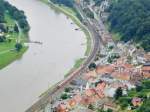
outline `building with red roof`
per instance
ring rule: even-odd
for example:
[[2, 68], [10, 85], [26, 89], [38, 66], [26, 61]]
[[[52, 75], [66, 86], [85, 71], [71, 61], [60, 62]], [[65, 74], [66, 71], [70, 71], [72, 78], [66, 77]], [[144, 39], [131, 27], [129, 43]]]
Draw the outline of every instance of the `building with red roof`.
[[59, 104], [57, 107], [57, 110], [55, 111], [60, 112], [68, 112], [67, 106], [66, 105], [62, 103], [63, 104]]
[[110, 65], [106, 65], [104, 66], [98, 66], [96, 69], [96, 73], [99, 74], [111, 74], [114, 70], [114, 68]]
[[143, 99], [139, 98], [136, 97], [132, 99], [132, 102], [133, 106], [140, 106], [142, 102], [142, 100]]

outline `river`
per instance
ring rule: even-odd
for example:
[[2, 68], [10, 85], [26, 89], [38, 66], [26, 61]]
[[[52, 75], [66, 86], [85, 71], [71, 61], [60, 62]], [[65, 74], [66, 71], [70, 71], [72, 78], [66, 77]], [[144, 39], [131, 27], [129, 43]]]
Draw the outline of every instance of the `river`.
[[72, 68], [74, 64], [75, 60], [83, 57], [86, 49], [85, 42], [86, 44], [86, 39], [84, 33], [81, 31], [74, 30], [79, 27], [74, 24], [71, 24], [71, 20], [66, 18], [66, 16], [51, 9], [46, 5], [36, 0], [7, 0], [21, 10], [24, 10], [31, 28], [29, 35], [30, 40], [43, 42], [43, 45], [33, 44], [29, 44], [29, 48], [27, 52], [23, 56], [22, 58], [14, 62], [5, 68], [0, 71], [0, 112], [23, 112], [35, 102], [38, 100], [40, 94], [56, 83], [64, 78], [64, 74]]

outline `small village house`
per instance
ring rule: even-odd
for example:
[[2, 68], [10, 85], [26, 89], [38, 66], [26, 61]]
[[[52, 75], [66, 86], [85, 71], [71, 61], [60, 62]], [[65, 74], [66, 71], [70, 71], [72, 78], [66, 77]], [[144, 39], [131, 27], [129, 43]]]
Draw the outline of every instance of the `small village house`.
[[142, 68], [142, 73], [144, 78], [150, 78], [150, 62], [148, 62], [144, 64]]
[[133, 106], [136, 106], [134, 107], [139, 106], [142, 104], [142, 100], [143, 99], [139, 98], [136, 97], [132, 99], [132, 102]]

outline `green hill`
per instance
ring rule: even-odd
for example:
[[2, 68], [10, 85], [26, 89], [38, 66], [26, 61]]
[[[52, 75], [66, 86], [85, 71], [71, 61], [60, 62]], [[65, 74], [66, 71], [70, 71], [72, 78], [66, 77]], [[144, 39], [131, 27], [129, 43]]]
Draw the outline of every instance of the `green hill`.
[[111, 31], [116, 32], [114, 33], [119, 33], [122, 35], [121, 40], [123, 40], [126, 42], [130, 40], [132, 40], [135, 42], [139, 43], [146, 51], [150, 51], [150, 0], [112, 0], [111, 6], [110, 7], [108, 11], [110, 12], [110, 14], [108, 20], [110, 23], [110, 27]]

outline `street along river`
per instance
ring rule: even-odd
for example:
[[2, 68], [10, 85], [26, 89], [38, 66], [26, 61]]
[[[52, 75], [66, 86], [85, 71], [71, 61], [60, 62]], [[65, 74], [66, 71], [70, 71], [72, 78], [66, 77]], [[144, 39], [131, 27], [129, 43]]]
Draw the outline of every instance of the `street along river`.
[[36, 102], [41, 94], [51, 86], [58, 82], [64, 78], [64, 74], [68, 72], [73, 66], [75, 61], [76, 60], [83, 57], [86, 49], [86, 39], [84, 33], [81, 31], [74, 30], [79, 27], [74, 24], [70, 24], [73, 22], [63, 14], [59, 13], [50, 8], [44, 4], [37, 0], [7, 0], [18, 8], [24, 11], [26, 15], [31, 28], [29, 33], [29, 37], [31, 41], [36, 41], [44, 43], [40, 44], [35, 43], [29, 44], [29, 50], [24, 54], [22, 58], [14, 62], [5, 68], [0, 71], [0, 112], [23, 112], [35, 102]]

